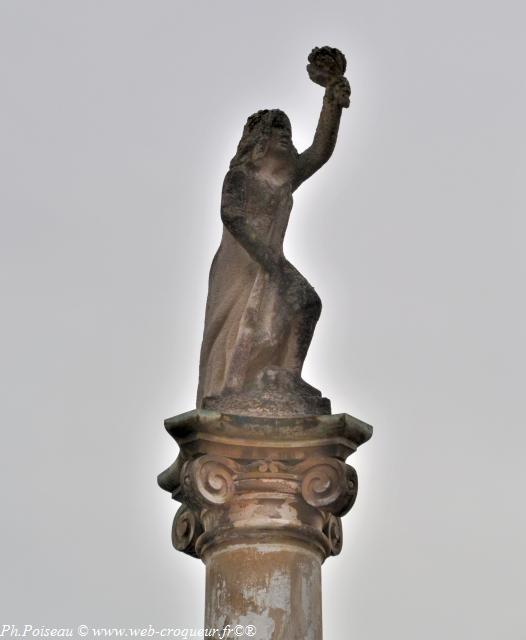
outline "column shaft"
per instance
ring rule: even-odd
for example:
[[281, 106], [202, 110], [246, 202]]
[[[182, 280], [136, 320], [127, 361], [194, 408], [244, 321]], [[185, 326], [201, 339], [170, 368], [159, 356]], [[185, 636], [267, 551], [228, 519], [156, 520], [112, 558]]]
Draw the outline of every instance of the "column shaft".
[[254, 543], [229, 546], [211, 553], [206, 559], [206, 582], [205, 627], [209, 629], [251, 625], [255, 631], [254, 640], [322, 640], [321, 578], [321, 559], [319, 555], [301, 544], [264, 544]]

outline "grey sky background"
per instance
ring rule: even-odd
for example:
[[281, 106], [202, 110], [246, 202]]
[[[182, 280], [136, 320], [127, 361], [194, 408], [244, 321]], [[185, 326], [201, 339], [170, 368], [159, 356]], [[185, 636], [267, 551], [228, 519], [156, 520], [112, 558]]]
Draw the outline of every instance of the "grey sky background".
[[177, 506], [156, 485], [156, 475], [173, 461], [177, 448], [162, 428], [162, 419], [193, 408], [209, 266], [220, 239], [219, 199], [222, 181], [248, 115], [263, 107], [280, 107], [290, 115], [296, 147], [306, 148], [314, 132], [323, 91], [306, 76], [306, 57], [313, 46], [336, 45], [347, 55], [353, 105], [343, 118], [338, 146], [331, 161], [297, 192], [286, 244], [286, 255], [315, 286], [325, 305], [305, 368], [305, 378], [332, 399], [334, 412], [347, 412], [374, 425], [375, 435], [351, 460], [361, 478], [358, 502], [344, 521], [344, 551], [324, 565], [324, 630], [326, 639], [485, 640], [525, 637], [526, 561], [524, 385], [526, 316], [524, 297], [526, 50], [523, 2], [420, 1], [236, 2], [5, 0], [0, 3], [0, 139], [2, 426], [0, 584], [0, 624], [201, 627], [203, 618], [204, 566], [170, 548], [170, 527]]

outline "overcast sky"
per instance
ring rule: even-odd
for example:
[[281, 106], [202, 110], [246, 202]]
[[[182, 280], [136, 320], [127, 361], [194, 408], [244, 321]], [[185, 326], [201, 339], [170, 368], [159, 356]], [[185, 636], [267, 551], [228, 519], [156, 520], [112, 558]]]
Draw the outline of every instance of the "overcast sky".
[[296, 193], [285, 253], [316, 288], [325, 305], [305, 367], [305, 378], [332, 400], [333, 412], [347, 412], [374, 425], [375, 435], [351, 460], [361, 478], [357, 504], [344, 520], [344, 552], [324, 565], [324, 630], [327, 640], [490, 640], [525, 637], [526, 560], [524, 379], [526, 354], [525, 256], [526, 12], [523, 2], [439, 1], [214, 2], [153, 0], [3, 0], [0, 4], [0, 182], [2, 426], [0, 584], [0, 624], [201, 627], [203, 618], [204, 565], [171, 549], [170, 528], [177, 505], [156, 486], [156, 475], [173, 461], [178, 449], [163, 429], [162, 419], [193, 408], [209, 266], [221, 234], [219, 207], [221, 184], [247, 116], [258, 109], [280, 107], [291, 117], [295, 145], [301, 150], [311, 142], [324, 90], [310, 82], [304, 67], [311, 47], [330, 44], [347, 55], [353, 105], [344, 114], [337, 148], [330, 162]]

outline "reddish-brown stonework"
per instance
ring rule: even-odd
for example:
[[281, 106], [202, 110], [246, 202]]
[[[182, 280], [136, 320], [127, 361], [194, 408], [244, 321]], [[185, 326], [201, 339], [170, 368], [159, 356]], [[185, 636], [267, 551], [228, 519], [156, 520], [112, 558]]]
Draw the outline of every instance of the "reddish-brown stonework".
[[348, 512], [356, 499], [358, 482], [355, 470], [345, 463], [346, 458], [373, 435], [370, 426], [346, 414], [297, 418], [262, 418], [227, 415], [205, 410], [197, 410], [166, 420], [166, 427], [181, 449], [174, 464], [159, 476], [159, 484], [182, 504], [174, 520], [172, 539], [175, 548], [203, 560], [207, 567], [206, 626], [223, 628], [227, 624], [252, 624], [258, 631], [255, 637], [270, 640], [301, 638], [321, 639], [321, 564], [328, 556], [338, 554], [342, 546], [341, 516]]
[[336, 144], [342, 113], [350, 104], [350, 86], [346, 76], [346, 56], [330, 46], [313, 49], [306, 68], [311, 80], [325, 88], [320, 116], [311, 145], [300, 154], [293, 145], [291, 122], [280, 109], [263, 109], [249, 117], [224, 181], [221, 201], [222, 241], [211, 265], [200, 364], [196, 410], [166, 421], [166, 427], [181, 448], [176, 462], [159, 476], [159, 484], [181, 503], [172, 527], [173, 547], [205, 562], [207, 571], [205, 624], [208, 630], [219, 629], [219, 637], [227, 637], [227, 627], [257, 640], [321, 640], [321, 565], [328, 556], [337, 555], [342, 549], [341, 517], [349, 511], [357, 497], [357, 472], [344, 461], [373, 434], [370, 426], [346, 414], [331, 415], [330, 401], [302, 378], [302, 368], [321, 310], [321, 301], [315, 289], [284, 256], [283, 243], [293, 203], [293, 193], [330, 159]]

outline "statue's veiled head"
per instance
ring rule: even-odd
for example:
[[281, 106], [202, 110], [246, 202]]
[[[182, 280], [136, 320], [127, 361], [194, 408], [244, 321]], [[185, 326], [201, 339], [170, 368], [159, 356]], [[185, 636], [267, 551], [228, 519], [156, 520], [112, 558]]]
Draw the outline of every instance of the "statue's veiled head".
[[298, 153], [292, 142], [291, 124], [287, 115], [278, 109], [261, 110], [249, 117], [246, 123], [235, 155], [230, 164], [230, 168], [250, 163], [254, 163], [263, 158], [268, 154], [280, 155], [284, 158], [288, 157], [292, 160], [297, 159]]

